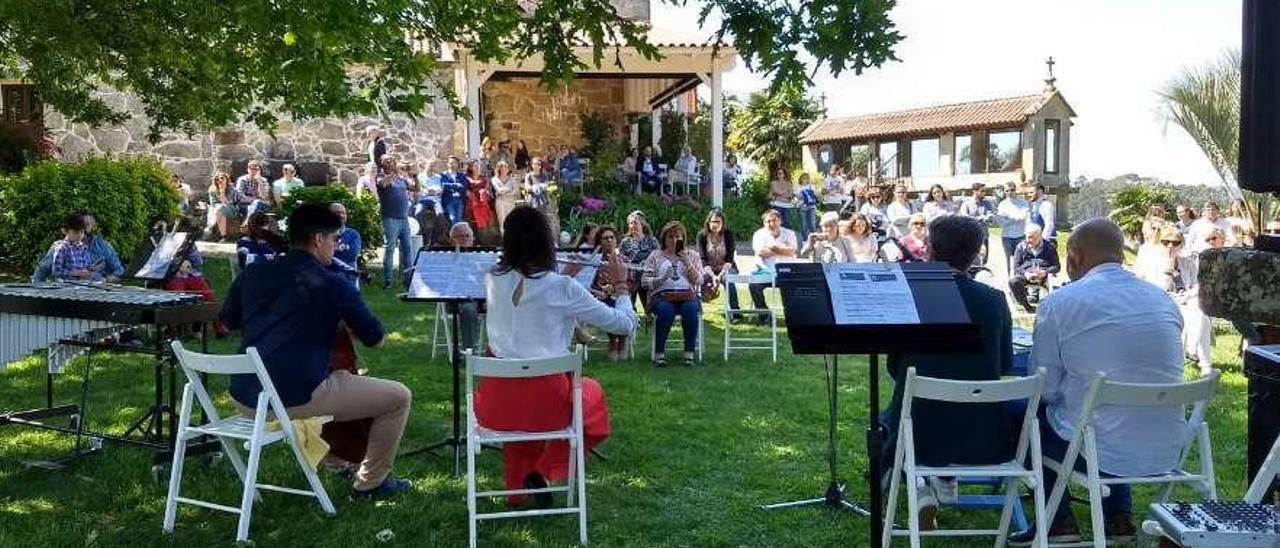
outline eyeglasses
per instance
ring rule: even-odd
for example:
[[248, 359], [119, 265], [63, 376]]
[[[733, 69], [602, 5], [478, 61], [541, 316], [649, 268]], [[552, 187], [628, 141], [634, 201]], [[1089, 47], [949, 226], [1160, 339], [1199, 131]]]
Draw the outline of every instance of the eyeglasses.
[[1174, 247], [1182, 244], [1182, 242], [1178, 240], [1162, 240], [1161, 242], [1164, 246], [1169, 247]]

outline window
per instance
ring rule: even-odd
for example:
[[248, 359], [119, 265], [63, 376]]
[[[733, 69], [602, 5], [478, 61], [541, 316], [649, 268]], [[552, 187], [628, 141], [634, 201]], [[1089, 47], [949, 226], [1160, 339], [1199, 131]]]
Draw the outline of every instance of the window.
[[890, 179], [894, 179], [898, 177], [898, 142], [883, 142], [878, 144], [878, 158], [879, 174], [881, 178]]
[[866, 176], [868, 173], [868, 166], [871, 156], [868, 145], [863, 144], [852, 145], [849, 150], [848, 168], [851, 174], [858, 176]]
[[936, 176], [940, 174], [940, 140], [936, 137], [931, 138], [912, 140], [910, 156], [911, 165], [910, 174], [914, 177], [921, 177]]
[[988, 136], [987, 151], [986, 172], [990, 173], [1012, 171], [1020, 169], [1021, 151], [1021, 132], [1017, 130], [990, 132]]
[[957, 175], [967, 175], [973, 173], [972, 165], [973, 139], [973, 135], [956, 135], [954, 149], [954, 173]]
[[833, 150], [831, 144], [823, 144], [818, 148], [817, 161], [817, 167], [819, 172], [824, 174], [829, 172], [833, 161]]
[[1058, 173], [1059, 167], [1059, 140], [1060, 120], [1045, 120], [1045, 139], [1044, 141], [1045, 163], [1044, 173], [1054, 174]]
[[28, 84], [6, 84], [0, 87], [0, 103], [3, 107], [1, 122], [8, 124], [38, 124], [42, 118], [42, 106], [39, 100], [39, 95], [34, 85]]

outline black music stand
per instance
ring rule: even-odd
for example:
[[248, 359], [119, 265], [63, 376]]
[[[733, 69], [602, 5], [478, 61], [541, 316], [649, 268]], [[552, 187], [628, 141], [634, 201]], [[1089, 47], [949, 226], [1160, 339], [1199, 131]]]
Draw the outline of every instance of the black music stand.
[[[832, 370], [828, 380], [829, 412], [828, 457], [830, 480], [823, 498], [768, 505], [763, 508], [772, 509], [820, 504], [852, 509], [870, 517], [872, 541], [879, 539], [884, 528], [882, 495], [880, 484], [883, 468], [881, 457], [885, 431], [879, 420], [879, 354], [888, 354], [891, 360], [906, 354], [978, 352], [981, 342], [977, 326], [971, 323], [955, 283], [955, 274], [949, 266], [941, 263], [906, 263], [901, 265], [920, 320], [917, 324], [837, 324], [832, 306], [831, 291], [822, 265], [809, 263], [786, 263], [778, 265], [776, 283], [782, 296], [787, 328], [794, 354], [832, 356]], [[869, 391], [867, 432], [869, 508], [865, 509], [848, 500], [836, 475], [837, 357], [843, 354], [865, 354], [869, 356]]]
[[[451, 338], [450, 359], [452, 370], [452, 422], [450, 435], [443, 440], [421, 448], [406, 451], [403, 456], [411, 456], [434, 451], [443, 448], [452, 448], [453, 458], [452, 477], [458, 478], [461, 466], [461, 453], [466, 445], [462, 432], [461, 405], [461, 372], [463, 368], [460, 330], [459, 307], [464, 303], [472, 302], [479, 303], [485, 302], [483, 276], [476, 278], [476, 271], [464, 272], [428, 268], [428, 261], [443, 254], [458, 253], [489, 257], [496, 263], [496, 255], [493, 248], [482, 248], [478, 247], [457, 249], [448, 247], [422, 247], [415, 259], [409, 293], [402, 296], [403, 302], [444, 303], [450, 319], [449, 326]], [[468, 265], [479, 265], [481, 261], [472, 261]], [[448, 278], [436, 280], [437, 276]]]

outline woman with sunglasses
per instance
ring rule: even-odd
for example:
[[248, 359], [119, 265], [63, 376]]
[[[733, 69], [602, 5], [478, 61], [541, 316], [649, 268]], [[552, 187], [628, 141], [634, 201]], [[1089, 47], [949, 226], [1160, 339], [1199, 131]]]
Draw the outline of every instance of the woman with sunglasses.
[[[1207, 373], [1212, 367], [1211, 344], [1212, 332], [1211, 320], [1200, 308], [1198, 296], [1198, 253], [1186, 252], [1184, 235], [1173, 225], [1166, 223], [1155, 232], [1156, 239], [1153, 243], [1161, 248], [1159, 255], [1148, 254], [1142, 263], [1135, 263], [1135, 272], [1141, 278], [1165, 290], [1178, 305], [1183, 317], [1183, 328], [1182, 337], [1185, 353], [1197, 361], [1202, 375]], [[1222, 247], [1223, 237], [1219, 234], [1215, 239], [1212, 233], [1206, 237], [1206, 248]]]
[[928, 254], [928, 244], [927, 221], [925, 215], [921, 213], [912, 214], [908, 219], [908, 229], [906, 235], [900, 238], [901, 243], [913, 261], [925, 261]]
[[858, 213], [865, 217], [869, 223], [873, 228], [882, 222], [886, 217], [884, 198], [882, 189], [874, 186], [870, 186], [865, 191], [863, 203], [858, 210]]

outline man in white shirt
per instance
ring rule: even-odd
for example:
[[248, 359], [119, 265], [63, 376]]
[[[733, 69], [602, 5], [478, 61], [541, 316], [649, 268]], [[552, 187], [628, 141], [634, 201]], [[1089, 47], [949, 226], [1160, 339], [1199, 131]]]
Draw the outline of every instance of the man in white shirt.
[[[1068, 242], [1067, 272], [1073, 282], [1049, 295], [1040, 306], [1033, 337], [1032, 368], [1045, 368], [1046, 380], [1040, 415], [1043, 454], [1060, 461], [1080, 419], [1086, 389], [1095, 376], [1104, 373], [1109, 380], [1133, 383], [1174, 383], [1183, 381], [1182, 321], [1179, 309], [1166, 293], [1123, 269], [1124, 236], [1118, 226], [1108, 219], [1092, 219], [1075, 227]], [[1166, 472], [1178, 465], [1185, 420], [1181, 408], [1132, 408], [1109, 406], [1096, 410], [1093, 421], [1098, 444], [1099, 468], [1104, 476], [1141, 476]], [[1113, 485], [1102, 502], [1108, 540], [1119, 542], [1134, 535], [1129, 485]], [[1066, 503], [1048, 511], [1055, 516], [1049, 534], [1049, 542], [1071, 542], [1080, 540], [1077, 524]], [[1012, 545], [1024, 545], [1034, 538], [1025, 531], [1012, 537]], [[1057, 476], [1046, 467], [1044, 480], [1047, 488], [1054, 486]], [[1075, 465], [1083, 471], [1083, 459]]]
[[282, 167], [282, 177], [272, 183], [272, 202], [278, 207], [282, 205], [284, 198], [290, 195], [294, 190], [304, 187], [305, 183], [301, 179], [296, 176], [296, 170], [294, 164], [284, 164]]
[[[796, 234], [791, 230], [782, 226], [781, 217], [776, 210], [771, 209], [762, 214], [763, 227], [753, 233], [752, 242], [753, 251], [758, 260], [757, 270], [767, 270], [771, 272], [778, 261], [786, 262], [796, 257], [798, 245]], [[755, 309], [762, 310], [767, 308], [764, 293], [769, 284], [750, 284], [749, 289]], [[760, 324], [767, 323], [768, 318], [762, 315], [756, 321]]]
[[1005, 184], [1005, 197], [998, 205], [995, 219], [1002, 232], [1002, 245], [1005, 255], [1008, 270], [1012, 270], [1012, 258], [1018, 244], [1025, 238], [1025, 227], [1030, 207], [1027, 201], [1018, 194], [1018, 185], [1011, 181]]
[[1206, 240], [1215, 228], [1221, 230], [1226, 239], [1225, 246], [1236, 246], [1231, 222], [1221, 216], [1220, 206], [1215, 202], [1210, 201], [1205, 204], [1200, 218], [1190, 224], [1188, 231], [1189, 243], [1188, 252], [1199, 252], [1210, 247]]
[[1028, 184], [1024, 188], [1029, 205], [1029, 209], [1026, 224], [1038, 226], [1042, 228], [1044, 240], [1053, 248], [1057, 250], [1056, 231], [1056, 205], [1047, 197], [1044, 186], [1040, 184]]

